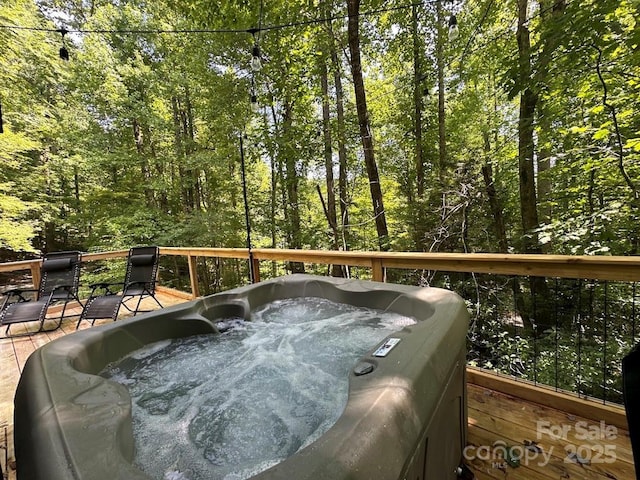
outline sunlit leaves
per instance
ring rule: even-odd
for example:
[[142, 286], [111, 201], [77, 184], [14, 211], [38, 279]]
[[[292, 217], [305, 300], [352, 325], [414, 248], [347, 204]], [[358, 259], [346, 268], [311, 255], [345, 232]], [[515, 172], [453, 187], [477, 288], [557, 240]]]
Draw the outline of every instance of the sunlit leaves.
[[[244, 214], [239, 169], [239, 137], [246, 133], [250, 210], [256, 244], [284, 246], [290, 233], [282, 168], [287, 158], [295, 160], [304, 247], [330, 248], [326, 221], [314, 186], [323, 180], [318, 64], [323, 59], [329, 66], [327, 26], [312, 23], [260, 32], [257, 36], [264, 59], [263, 70], [253, 75], [248, 67], [254, 38], [249, 32], [169, 34], [157, 30], [240, 29], [320, 19], [325, 2], [265, 2], [262, 10], [257, 2], [96, 2], [41, 0], [42, 14], [30, 1], [8, 0], [0, 13], [2, 23], [53, 28], [66, 16], [71, 27], [104, 31], [68, 37], [71, 62], [62, 64], [56, 54], [61, 42], [58, 33], [0, 30], [0, 63], [5, 81], [0, 89], [6, 131], [0, 138], [1, 217], [12, 222], [1, 243], [7, 249], [26, 250], [29, 244], [41, 246], [40, 232], [46, 222], [61, 240], [70, 231], [86, 246], [148, 242], [243, 245]], [[411, 35], [412, 10], [376, 0], [362, 2], [363, 17], [361, 36], [367, 96], [393, 249], [416, 249], [414, 229], [451, 239], [446, 249], [496, 250], [482, 169], [486, 165], [493, 167], [493, 186], [500, 198], [511, 248], [521, 239], [517, 164], [518, 94], [524, 86], [535, 86], [541, 103], [534, 122], [536, 159], [549, 155], [549, 167], [536, 170], [538, 184], [552, 187], [539, 197], [538, 207], [546, 216], [538, 234], [549, 252], [600, 254], [637, 254], [638, 216], [631, 187], [624, 181], [621, 167], [636, 184], [640, 174], [640, 34], [637, 23], [640, 5], [630, 0], [590, 0], [567, 2], [564, 14], [556, 17], [539, 9], [553, 2], [531, 2], [530, 21], [534, 70], [531, 85], [523, 85], [518, 75], [514, 2], [444, 2], [447, 13], [456, 12], [460, 25], [460, 39], [444, 48], [448, 166], [443, 190], [438, 173], [437, 79], [435, 61], [436, 15], [432, 1], [417, 6], [417, 37]], [[345, 19], [336, 18], [332, 25], [344, 82], [349, 189], [354, 229], [353, 249], [377, 248], [345, 46]], [[414, 126], [414, 39], [420, 54], [420, 79], [426, 192], [423, 199], [415, 199], [416, 181]], [[249, 96], [253, 78], [261, 115], [249, 113]], [[331, 122], [336, 153], [335, 91], [330, 80]], [[329, 13], [340, 18], [345, 5], [330, 1]], [[595, 71], [599, 52], [606, 93]], [[545, 61], [545, 44], [558, 44]], [[622, 162], [616, 135], [621, 135]], [[116, 30], [149, 30], [136, 34]]]

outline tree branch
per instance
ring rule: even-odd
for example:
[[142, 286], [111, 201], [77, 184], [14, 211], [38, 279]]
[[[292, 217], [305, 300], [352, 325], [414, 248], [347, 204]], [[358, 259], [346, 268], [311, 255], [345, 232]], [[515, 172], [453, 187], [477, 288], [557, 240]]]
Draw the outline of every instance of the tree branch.
[[598, 52], [596, 67], [597, 74], [603, 89], [603, 95], [602, 102], [603, 106], [609, 110], [613, 122], [615, 134], [618, 163], [618, 167], [627, 185], [631, 190], [635, 201], [640, 199], [638, 189], [633, 182], [625, 168], [624, 161], [624, 152], [622, 138], [618, 122], [616, 109], [615, 106], [608, 102], [608, 88], [602, 73], [601, 67], [602, 55], [602, 50], [596, 45], [592, 43], [592, 47]]

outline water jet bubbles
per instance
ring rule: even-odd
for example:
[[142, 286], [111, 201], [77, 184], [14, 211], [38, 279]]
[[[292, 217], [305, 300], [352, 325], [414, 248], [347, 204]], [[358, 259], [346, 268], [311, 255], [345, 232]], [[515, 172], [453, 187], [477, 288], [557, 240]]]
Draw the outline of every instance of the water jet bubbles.
[[136, 464], [154, 479], [184, 474], [189, 480], [210, 479], [241, 480], [254, 475], [294, 454], [323, 435], [339, 418], [347, 402], [349, 372], [359, 358], [392, 332], [415, 321], [392, 313], [357, 308], [315, 298], [278, 300], [253, 311], [251, 323], [238, 318], [221, 321], [217, 326], [224, 334], [204, 335], [150, 345], [110, 367], [102, 374], [127, 386], [132, 396], [134, 435], [136, 443]]

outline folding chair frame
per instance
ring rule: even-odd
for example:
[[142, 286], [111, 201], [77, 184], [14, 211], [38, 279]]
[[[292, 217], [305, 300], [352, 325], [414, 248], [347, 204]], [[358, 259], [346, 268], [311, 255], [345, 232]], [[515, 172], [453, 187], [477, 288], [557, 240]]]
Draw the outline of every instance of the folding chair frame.
[[[97, 319], [110, 318], [116, 320], [121, 306], [123, 306], [134, 315], [147, 311], [140, 310], [141, 303], [144, 298], [151, 297], [159, 307], [163, 307], [155, 295], [156, 278], [158, 270], [159, 248], [152, 245], [152, 247], [133, 247], [129, 252], [127, 259], [127, 268], [124, 282], [112, 283], [99, 283], [91, 285], [92, 290], [76, 326], [78, 328], [83, 320], [89, 321], [93, 325]], [[125, 302], [138, 296], [135, 308], [130, 308]], [[98, 290], [103, 290], [103, 294], [97, 294]], [[113, 288], [119, 286], [118, 291]]]

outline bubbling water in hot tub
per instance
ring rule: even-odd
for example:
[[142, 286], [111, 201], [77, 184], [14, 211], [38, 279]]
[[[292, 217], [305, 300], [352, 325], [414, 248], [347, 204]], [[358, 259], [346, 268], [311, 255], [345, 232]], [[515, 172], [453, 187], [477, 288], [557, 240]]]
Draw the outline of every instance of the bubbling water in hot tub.
[[149, 475], [158, 479], [214, 479], [237, 480], [248, 478], [285, 459], [323, 435], [339, 418], [347, 402], [349, 372], [358, 359], [392, 332], [416, 323], [413, 319], [394, 313], [340, 304], [323, 299], [306, 297], [274, 301], [252, 312], [252, 322], [229, 318], [220, 323], [222, 334], [197, 336], [151, 344], [108, 366], [101, 374], [128, 387], [132, 398], [136, 464]]

